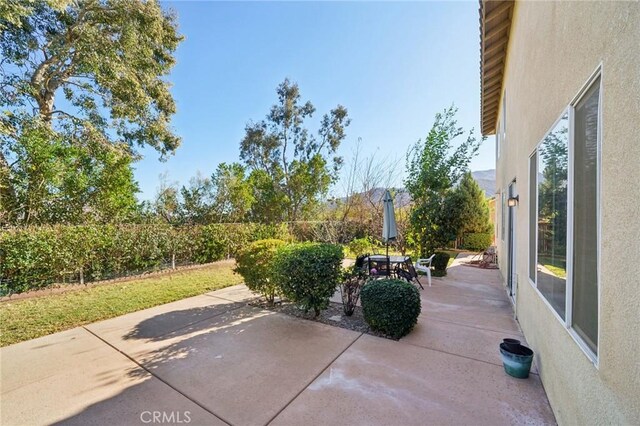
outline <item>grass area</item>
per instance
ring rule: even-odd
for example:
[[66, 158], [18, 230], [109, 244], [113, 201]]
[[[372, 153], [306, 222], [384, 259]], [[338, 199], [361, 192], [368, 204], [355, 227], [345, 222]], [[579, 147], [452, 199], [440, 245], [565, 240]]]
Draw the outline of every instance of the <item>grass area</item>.
[[554, 275], [559, 278], [566, 278], [566, 270], [563, 268], [549, 264], [543, 264], [543, 266], [549, 270]]
[[11, 301], [0, 303], [0, 346], [4, 346], [109, 318], [197, 295], [210, 291], [241, 283], [243, 279], [232, 271], [233, 263], [225, 262], [201, 268], [176, 272], [168, 274], [113, 283], [30, 299]]

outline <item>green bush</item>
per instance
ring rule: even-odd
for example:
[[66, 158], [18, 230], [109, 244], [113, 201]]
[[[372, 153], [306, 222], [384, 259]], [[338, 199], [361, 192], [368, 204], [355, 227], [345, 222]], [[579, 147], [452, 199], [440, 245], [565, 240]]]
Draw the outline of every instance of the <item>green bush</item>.
[[371, 240], [367, 237], [362, 238], [357, 238], [353, 240], [348, 244], [348, 248], [351, 254], [355, 257], [357, 257], [370, 252], [371, 248]]
[[243, 277], [246, 285], [250, 290], [260, 293], [272, 305], [278, 292], [279, 288], [273, 276], [273, 261], [278, 250], [286, 244], [284, 241], [275, 239], [267, 239], [253, 242], [239, 252], [236, 258], [237, 265], [235, 271]]
[[315, 243], [299, 243], [283, 247], [278, 252], [274, 261], [274, 270], [277, 281], [284, 296], [301, 307], [306, 312], [313, 309], [316, 316], [324, 309], [328, 307], [330, 298], [334, 293], [339, 283], [342, 274], [341, 267], [343, 256], [342, 248], [338, 245]]
[[381, 332], [393, 338], [397, 339], [409, 333], [416, 323], [421, 310], [420, 294], [416, 287], [406, 281], [394, 279], [370, 281], [363, 287], [360, 296], [365, 320], [373, 330]]
[[450, 257], [449, 253], [443, 252], [436, 252], [434, 258], [432, 262], [432, 266], [434, 270], [432, 274], [434, 276], [446, 276], [446, 271]]
[[492, 245], [493, 241], [493, 234], [489, 233], [466, 233], [463, 237], [463, 248], [474, 251], [483, 251]]

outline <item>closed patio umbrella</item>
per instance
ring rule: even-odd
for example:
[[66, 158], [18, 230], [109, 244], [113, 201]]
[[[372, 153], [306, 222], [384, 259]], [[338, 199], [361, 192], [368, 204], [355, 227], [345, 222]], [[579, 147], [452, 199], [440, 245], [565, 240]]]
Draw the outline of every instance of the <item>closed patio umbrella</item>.
[[383, 199], [383, 220], [382, 241], [386, 243], [387, 266], [387, 275], [390, 275], [389, 246], [389, 241], [395, 241], [397, 237], [397, 228], [393, 200], [389, 190], [386, 190]]

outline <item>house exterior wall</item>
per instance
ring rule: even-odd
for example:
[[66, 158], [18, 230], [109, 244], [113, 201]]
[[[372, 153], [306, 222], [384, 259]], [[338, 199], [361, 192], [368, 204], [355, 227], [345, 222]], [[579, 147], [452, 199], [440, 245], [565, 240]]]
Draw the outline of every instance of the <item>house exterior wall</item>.
[[[514, 9], [503, 82], [503, 98], [499, 116], [506, 128], [497, 165], [497, 190], [503, 194], [514, 177], [520, 200], [516, 210], [516, 269], [517, 279], [516, 314], [526, 338], [534, 351], [542, 380], [559, 424], [640, 424], [640, 2], [523, 2], [517, 1]], [[595, 363], [589, 358], [528, 279], [529, 247], [529, 188], [528, 165], [530, 155], [600, 64], [602, 68], [601, 116], [600, 239], [599, 328], [598, 358]], [[500, 229], [496, 229], [496, 239], [502, 274], [506, 281], [507, 248]], [[500, 193], [497, 197], [497, 228], [501, 226], [502, 202]]]

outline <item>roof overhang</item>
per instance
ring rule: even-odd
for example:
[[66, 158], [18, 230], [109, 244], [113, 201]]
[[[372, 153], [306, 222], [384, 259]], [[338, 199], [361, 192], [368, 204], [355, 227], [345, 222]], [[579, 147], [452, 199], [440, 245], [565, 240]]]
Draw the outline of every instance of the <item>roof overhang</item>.
[[500, 99], [502, 91], [503, 77], [505, 65], [507, 48], [509, 37], [514, 0], [480, 0], [479, 12], [480, 16], [480, 43], [481, 59], [480, 63], [481, 83], [481, 127], [483, 135], [490, 135], [495, 133], [497, 123]]

